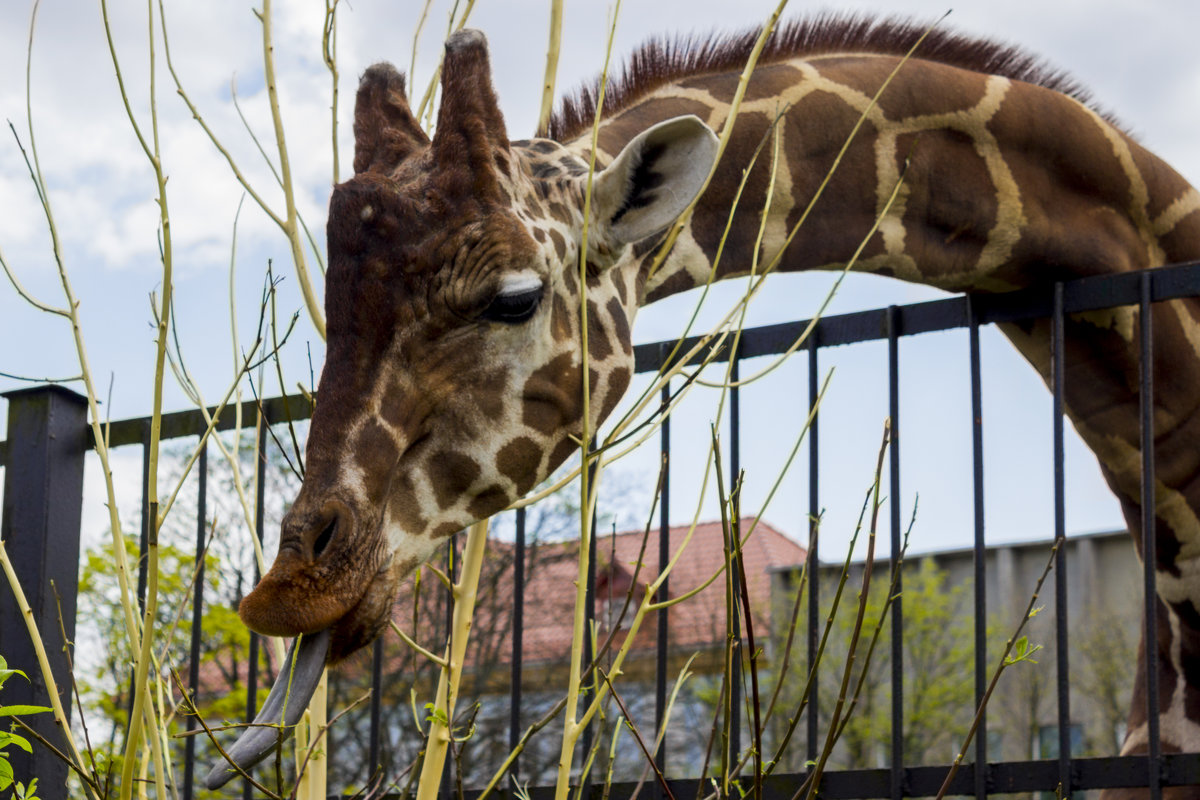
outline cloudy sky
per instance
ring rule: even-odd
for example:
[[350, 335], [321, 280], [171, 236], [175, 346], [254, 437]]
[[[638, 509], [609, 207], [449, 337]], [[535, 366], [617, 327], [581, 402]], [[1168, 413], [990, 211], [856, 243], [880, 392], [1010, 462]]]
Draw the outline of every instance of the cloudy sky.
[[[123, 110], [97, 4], [80, 0], [43, 0], [34, 41], [31, 82], [34, 133], [67, 264], [77, 294], [93, 372], [102, 388], [113, 382], [111, 413], [116, 419], [150, 412], [154, 352], [148, 297], [160, 284], [154, 179]], [[1200, 47], [1200, 5], [1186, 0], [1013, 0], [957, 4], [944, 25], [1022, 45], [1076, 76], [1146, 144], [1194, 182], [1200, 179]], [[232, 371], [228, 292], [233, 223], [243, 190], [175, 93], [157, 40], [158, 109], [175, 251], [178, 323], [184, 355], [210, 403], [223, 393]], [[965, 335], [948, 335], [904, 344], [904, 510], [920, 492], [917, 549], [964, 544], [971, 526]], [[183, 85], [268, 206], [281, 211], [282, 197], [229, 99], [234, 84], [249, 126], [270, 143], [259, 24], [246, 1], [166, 3], [171, 54]], [[994, 540], [1044, 537], [1050, 525], [1049, 397], [998, 335], [985, 340], [989, 536]], [[330, 79], [321, 60], [322, 3], [280, 2], [273, 17], [282, 109], [300, 209], [320, 241], [331, 180]], [[830, 355], [827, 365], [837, 364], [824, 433], [823, 478], [831, 539], [842, 539], [867, 481], [886, 404], [883, 348], [861, 347]], [[498, 92], [514, 139], [533, 132], [544, 60], [548, 2], [479, 0], [470, 22], [489, 36]], [[385, 58], [408, 70], [421, 2], [354, 0], [339, 12], [340, 147], [343, 178], [350, 160], [349, 118], [356, 77], [368, 64]], [[45, 222], [16, 143], [6, 129], [0, 143], [0, 250], [32, 293], [54, 305], [62, 302]], [[804, 413], [803, 359], [745, 396], [749, 497], [762, 498]], [[61, 378], [78, 372], [68, 326], [27, 306], [6, 283], [0, 283], [0, 371], [35, 378]], [[651, 34], [737, 28], [756, 24], [772, 10], [763, 0], [626, 0], [619, 16], [615, 53], [624, 53]], [[266, 215], [247, 199], [239, 222], [236, 278], [241, 348], [249, 342], [268, 258], [283, 277], [279, 308], [303, 310], [285, 242]], [[31, 7], [26, 0], [0, 2], [0, 111], [29, 147], [25, 97], [26, 40]], [[597, 72], [602, 62], [609, 4], [567, 0], [559, 86], [572, 87]], [[109, 16], [137, 122], [150, 124], [146, 4], [113, 0]], [[1119, 514], [1088, 453], [1076, 442], [1068, 452], [1069, 527], [1079, 531], [1119, 526]], [[755, 312], [758, 323], [811, 315], [829, 282], [823, 275], [785, 278]], [[862, 278], [851, 282], [833, 303], [836, 312], [937, 297], [924, 288]], [[801, 535], [805, 510], [804, 465], [798, 465], [767, 516], [778, 528]], [[432, 7], [417, 52], [413, 86], [423, 88], [433, 73], [450, 6], [440, 1]], [[304, 314], [285, 360], [290, 385], [309, 381], [308, 350], [319, 371], [322, 345]], [[635, 333], [640, 342], [670, 337], [693, 300], [685, 297], [645, 310]], [[681, 462], [698, 463], [703, 453], [685, 440], [706, 440], [712, 398], [701, 398], [676, 429]], [[836, 9], [907, 15], [930, 21], [951, 9], [942, 1], [838, 3]], [[121, 453], [123, 486], [136, 487], [139, 452]], [[672, 498], [677, 519], [687, 517], [695, 499], [679, 487]], [[654, 472], [650, 453], [626, 467], [634, 477]], [[184, 395], [171, 385], [165, 407], [186, 408]], [[794, 2], [790, 16], [820, 8]], [[0, 377], [0, 390], [27, 385]], [[89, 477], [89, 498], [98, 498], [96, 481]]]

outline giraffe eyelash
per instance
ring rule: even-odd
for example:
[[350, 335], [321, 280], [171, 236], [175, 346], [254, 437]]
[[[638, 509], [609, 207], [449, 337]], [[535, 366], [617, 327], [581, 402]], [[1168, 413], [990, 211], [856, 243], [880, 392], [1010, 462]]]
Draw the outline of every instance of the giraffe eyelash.
[[540, 306], [544, 288], [539, 280], [535, 285], [524, 283], [502, 289], [480, 315], [481, 319], [509, 324], [520, 324], [531, 318]]

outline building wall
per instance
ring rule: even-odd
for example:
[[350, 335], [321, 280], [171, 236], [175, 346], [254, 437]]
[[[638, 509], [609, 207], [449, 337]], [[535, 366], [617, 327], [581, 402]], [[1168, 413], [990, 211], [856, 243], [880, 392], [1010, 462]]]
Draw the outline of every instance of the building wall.
[[[1112, 755], [1118, 751], [1134, 675], [1141, 622], [1141, 567], [1126, 531], [1068, 537], [1065, 547], [1068, 667], [1070, 679], [1070, 718], [1072, 747], [1077, 755]], [[932, 621], [943, 626], [942, 642], [935, 636], [911, 642], [905, 633], [906, 649], [923, 648], [925, 652], [905, 654], [906, 731], [935, 730], [939, 741], [908, 741], [905, 754], [916, 763], [948, 763], [957, 749], [973, 714], [974, 554], [970, 548], [908, 556], [904, 565], [905, 584], [936, 592], [919, 600], [930, 608], [914, 607], [919, 599], [903, 592], [905, 621], [917, 627], [931, 615], [947, 612], [934, 601], [952, 600], [954, 615]], [[1057, 754], [1057, 679], [1055, 573], [1051, 571], [1034, 606], [1041, 608], [1022, 633], [1042, 649], [1031, 657], [1038, 663], [1020, 663], [1005, 672], [991, 702], [987, 716], [989, 761], [1053, 757]], [[985, 552], [988, 677], [995, 671], [1006, 640], [1016, 628], [1051, 554], [1051, 541], [989, 546]], [[876, 748], [842, 744], [843, 766], [882, 766], [890, 756], [890, 715], [872, 708], [874, 722], [862, 722], [856, 736], [874, 737]], [[940, 728], [929, 720], [935, 709], [907, 707], [911, 688], [920, 686], [922, 676], [913, 672], [912, 659], [927, 665], [938, 658], [955, 660], [946, 664], [941, 689], [930, 702], [955, 702], [961, 709], [946, 709]], [[890, 705], [890, 623], [884, 627], [858, 713], [867, 703]], [[786, 619], [794, 599], [795, 571], [779, 571], [773, 576], [775, 619]], [[864, 564], [852, 565], [839, 614], [853, 617]], [[841, 574], [841, 565], [820, 565], [822, 620]], [[832, 646], [821, 666], [822, 673], [839, 673], [846, 656]], [[872, 579], [877, 588], [887, 584], [890, 562], [878, 561]], [[776, 647], [787, 632], [775, 630]], [[916, 575], [932, 566], [922, 584]]]

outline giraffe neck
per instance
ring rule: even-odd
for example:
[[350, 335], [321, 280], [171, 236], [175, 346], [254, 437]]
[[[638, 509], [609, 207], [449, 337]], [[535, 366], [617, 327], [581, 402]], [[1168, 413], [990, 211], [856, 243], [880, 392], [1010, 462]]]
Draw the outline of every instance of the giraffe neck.
[[[644, 303], [708, 282], [747, 273], [752, 267], [763, 209], [767, 212], [757, 264], [759, 271], [778, 257], [776, 270], [840, 269], [864, 242], [854, 270], [888, 275], [953, 291], [1005, 291], [1071, 277], [1118, 272], [1200, 257], [1200, 195], [1180, 176], [1096, 112], [1074, 99], [1040, 86], [917, 60], [904, 64], [874, 107], [871, 97], [900, 61], [896, 57], [855, 54], [783, 61], [758, 68], [751, 82], [720, 167], [669, 257], [652, 275], [649, 268], [657, 251], [651, 241], [636, 249], [630, 266], [642, 271]], [[725, 74], [688, 78], [662, 88], [601, 124], [600, 155], [610, 157], [637, 132], [660, 120], [691, 112], [719, 131], [729, 114], [737, 76]], [[834, 170], [834, 162], [860, 116], [865, 120]], [[732, 216], [743, 172], [753, 159]], [[584, 150], [588, 136], [571, 144]], [[774, 177], [774, 190], [768, 203], [767, 188]]]
[[[857, 54], [782, 61], [756, 70], [718, 170], [667, 259], [653, 270], [657, 241], [636, 246], [623, 267], [638, 274], [644, 304], [705, 283], [773, 266], [778, 272], [842, 268], [861, 247], [854, 269], [961, 292], [1002, 292], [1073, 278], [1200, 259], [1200, 194], [1172, 169], [1080, 101], [1040, 86], [923, 61], [905, 63], [874, 107], [870, 99], [899, 62], [895, 57]], [[1163, 679], [1164, 741], [1169, 748], [1200, 750], [1200, 686], [1183, 677], [1190, 654], [1200, 652], [1200, 457], [1194, 445], [1200, 432], [1200, 300], [1162, 302], [1154, 308], [1158, 479], [1156, 536], [1162, 621], [1157, 666]], [[1096, 454], [1140, 548], [1137, 314], [1127, 307], [1073, 317], [1066, 322], [1066, 410], [1078, 431]], [[719, 131], [729, 114], [737, 75], [697, 76], [666, 86], [602, 123], [598, 148], [611, 156], [638, 130], [665, 118], [692, 112]], [[1049, 380], [1050, 371], [1048, 321], [1004, 327], [1017, 349]], [[1125, 752], [1145, 752], [1144, 713], [1135, 701]], [[860, 116], [866, 121], [833, 167]]]

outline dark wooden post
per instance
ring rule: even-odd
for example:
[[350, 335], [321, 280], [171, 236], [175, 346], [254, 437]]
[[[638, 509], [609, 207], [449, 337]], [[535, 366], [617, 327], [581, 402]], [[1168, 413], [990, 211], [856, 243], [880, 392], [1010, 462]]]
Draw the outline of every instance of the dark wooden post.
[[[84, 465], [87, 446], [87, 399], [60, 386], [44, 386], [4, 393], [9, 402], [2, 519], [0, 533], [39, 628], [64, 708], [71, 713], [70, 673], [61, 630], [65, 629], [68, 642], [74, 640]], [[29, 683], [16, 676], [5, 685], [0, 703], [50, 705], [48, 694], [25, 623], [6, 581], [0, 581], [0, 653], [12, 668], [22, 669], [29, 678]], [[67, 766], [45, 747], [35, 742], [32, 755], [11, 747], [8, 752], [17, 781], [37, 777], [39, 795], [49, 800], [66, 798]], [[47, 740], [65, 752], [65, 738], [50, 714], [40, 714], [26, 720]]]

